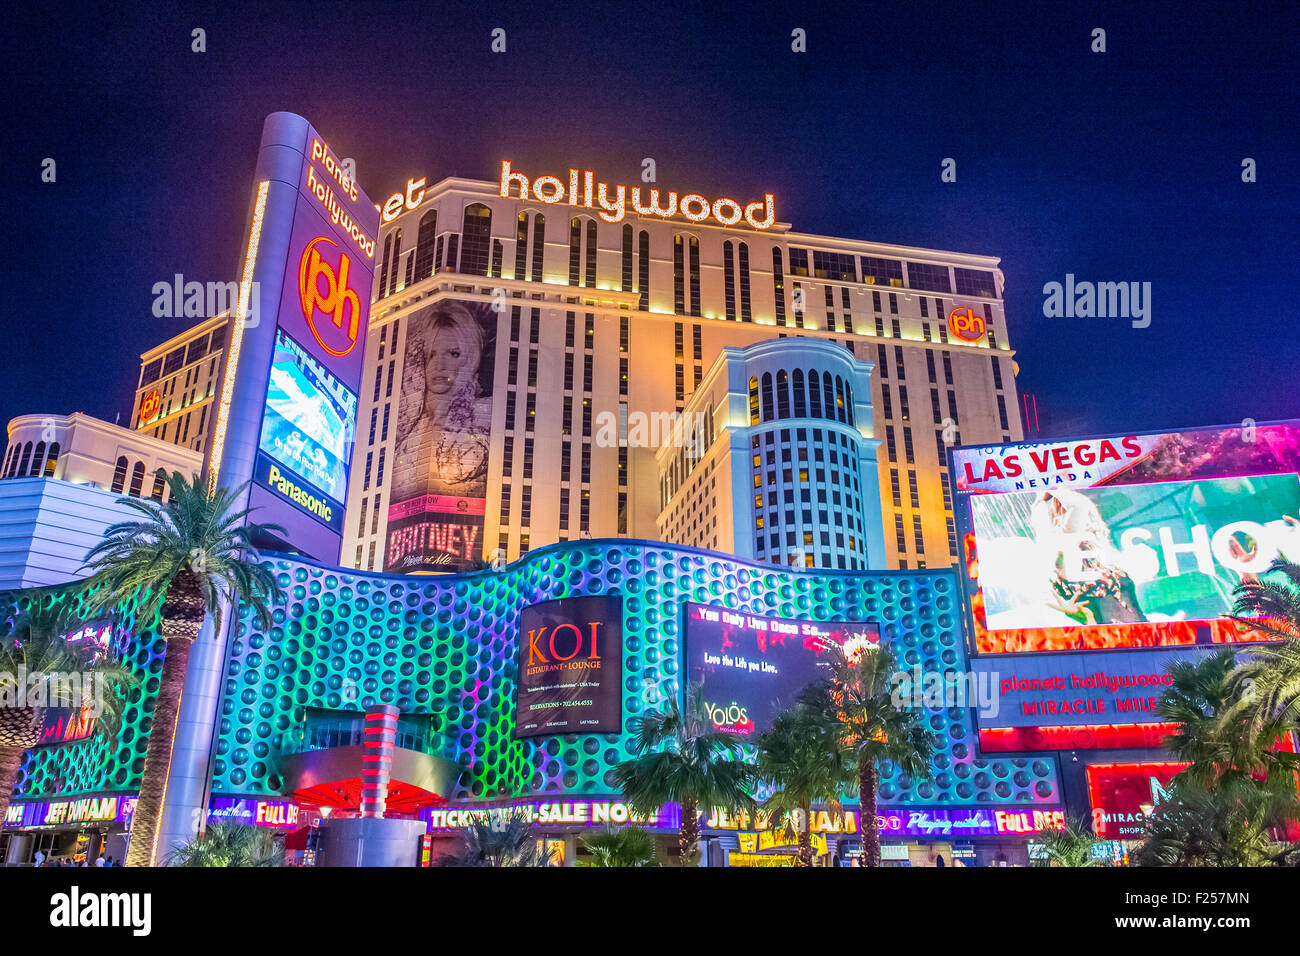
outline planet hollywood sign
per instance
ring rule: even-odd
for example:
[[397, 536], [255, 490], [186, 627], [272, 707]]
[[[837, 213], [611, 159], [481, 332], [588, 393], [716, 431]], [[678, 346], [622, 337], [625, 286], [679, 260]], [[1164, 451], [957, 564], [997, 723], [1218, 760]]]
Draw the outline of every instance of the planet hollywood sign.
[[510, 160], [502, 160], [499, 196], [512, 199], [512, 190], [516, 191], [516, 199], [527, 200], [532, 199], [548, 205], [565, 204], [569, 206], [596, 210], [600, 218], [609, 223], [620, 223], [627, 217], [629, 198], [632, 212], [638, 215], [670, 219], [680, 216], [691, 222], [702, 223], [710, 219], [723, 226], [735, 226], [742, 220], [756, 230], [769, 230], [775, 222], [773, 193], [765, 193], [763, 199], [743, 205], [732, 198], [724, 197], [711, 201], [697, 192], [682, 194], [650, 188], [643, 193], [642, 187], [610, 186], [603, 182], [596, 182], [594, 171], [569, 168], [566, 181], [552, 175], [539, 176], [533, 179], [512, 170]]

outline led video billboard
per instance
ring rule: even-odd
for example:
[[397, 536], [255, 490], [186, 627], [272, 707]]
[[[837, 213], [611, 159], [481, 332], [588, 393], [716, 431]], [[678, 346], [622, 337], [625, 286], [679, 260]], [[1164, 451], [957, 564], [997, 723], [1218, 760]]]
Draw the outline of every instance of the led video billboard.
[[[333, 529], [340, 530], [353, 441], [358, 397], [282, 330], [278, 328], [259, 443], [257, 476], [273, 487], [284, 481], [297, 484], [296, 490], [284, 493], [285, 498]], [[325, 500], [311, 496], [311, 492], [318, 492]]]
[[746, 735], [766, 731], [782, 708], [793, 704], [804, 687], [829, 678], [827, 651], [831, 644], [842, 645], [855, 636], [877, 644], [881, 635], [876, 623], [818, 622], [787, 620], [709, 606], [686, 603], [684, 648], [686, 680], [703, 685], [704, 704], [715, 727]]
[[443, 300], [413, 315], [407, 323], [384, 569], [398, 572], [462, 570], [482, 556], [496, 348], [497, 315], [488, 304]]
[[526, 606], [520, 610], [518, 672], [516, 683], [516, 738], [559, 736], [572, 733], [620, 733], [622, 729], [622, 597], [616, 594], [567, 598]]
[[1188, 431], [952, 449], [950, 457], [964, 575], [960, 575], [974, 654], [987, 654], [1235, 643], [1268, 638], [1229, 620], [1235, 586], [1264, 572], [1273, 557], [1300, 558], [1300, 422], [1280, 422]]

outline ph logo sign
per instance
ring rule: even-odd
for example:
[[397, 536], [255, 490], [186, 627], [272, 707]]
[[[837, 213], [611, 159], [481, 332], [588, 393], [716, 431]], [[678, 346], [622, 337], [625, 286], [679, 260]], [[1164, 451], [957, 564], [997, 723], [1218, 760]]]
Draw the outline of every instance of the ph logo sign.
[[161, 404], [161, 396], [158, 390], [154, 389], [142, 397], [139, 409], [139, 417], [141, 422], [149, 420], [159, 411]]
[[950, 331], [960, 339], [973, 342], [980, 340], [986, 333], [986, 324], [983, 318], [975, 314], [970, 307], [951, 310], [948, 316], [948, 323]]
[[338, 263], [328, 262], [320, 250], [338, 245], [327, 237], [317, 237], [306, 246], [300, 259], [298, 289], [302, 313], [314, 338], [331, 356], [340, 357], [348, 355], [356, 345], [360, 326], [361, 304], [357, 293], [347, 285], [351, 263], [348, 255], [338, 249]]

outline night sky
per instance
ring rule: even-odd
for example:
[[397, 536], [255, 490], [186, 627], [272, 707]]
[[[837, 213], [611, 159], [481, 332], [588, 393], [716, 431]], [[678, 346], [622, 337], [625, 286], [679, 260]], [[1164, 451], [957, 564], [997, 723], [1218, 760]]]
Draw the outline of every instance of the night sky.
[[[377, 200], [402, 187], [408, 176], [495, 178], [502, 157], [533, 175], [581, 166], [606, 182], [636, 183], [643, 156], [656, 159], [660, 187], [748, 199], [775, 192], [778, 218], [799, 231], [1000, 256], [1007, 279], [1007, 315], [1023, 391], [1037, 395], [1044, 435], [1089, 434], [1300, 416], [1295, 292], [1300, 256], [1298, 5], [999, 4], [975, 6], [860, 3], [772, 8], [610, 4], [593, 9], [527, 4], [305, 4], [254, 15], [231, 6], [6, 11], [4, 187], [6, 386], [0, 396], [0, 422], [22, 413], [78, 411], [128, 421], [141, 353], [193, 322], [152, 317], [153, 285], [178, 273], [200, 281], [234, 279], [249, 210], [254, 160], [265, 114], [286, 109], [307, 116], [341, 156], [356, 158], [360, 185]], [[1086, 280], [1152, 282], [1152, 324], [1141, 330], [1121, 318], [1044, 318], [1042, 286], [1069, 273]], [[957, 183], [940, 182], [942, 158], [957, 159]], [[1106, 28], [1107, 53], [1090, 52], [1092, 28]], [[793, 28], [806, 29], [808, 53], [790, 52]], [[1242, 158], [1256, 159], [1258, 183], [1241, 182]], [[193, 28], [207, 30], [207, 53], [190, 52]], [[507, 53], [490, 52], [490, 32], [506, 29]], [[57, 161], [57, 183], [39, 181], [46, 156]]]

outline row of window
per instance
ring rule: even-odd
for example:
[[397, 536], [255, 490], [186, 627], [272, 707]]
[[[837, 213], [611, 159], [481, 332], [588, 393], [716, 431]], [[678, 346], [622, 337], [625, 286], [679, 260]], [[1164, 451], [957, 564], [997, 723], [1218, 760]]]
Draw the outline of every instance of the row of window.
[[6, 478], [25, 477], [54, 477], [60, 450], [60, 443], [54, 442], [47, 445], [43, 440], [34, 444], [30, 442], [9, 446], [1, 474]]
[[[119, 456], [115, 464], [114, 474], [110, 490], [117, 495], [124, 492], [131, 497], [141, 497], [144, 491], [146, 466], [143, 460], [139, 460], [130, 466], [126, 456]], [[153, 500], [163, 502], [167, 488], [166, 483], [167, 474], [164, 468], [157, 468], [153, 474], [152, 487], [149, 495]], [[129, 471], [129, 488], [127, 484]]]
[[749, 379], [749, 402], [750, 424], [791, 418], [820, 418], [854, 426], [855, 418], [851, 384], [842, 377], [826, 371], [819, 374], [815, 369], [809, 369], [805, 377], [804, 369], [796, 369], [791, 373], [780, 369], [774, 377], [770, 372], [764, 373], [761, 380], [756, 376]]

